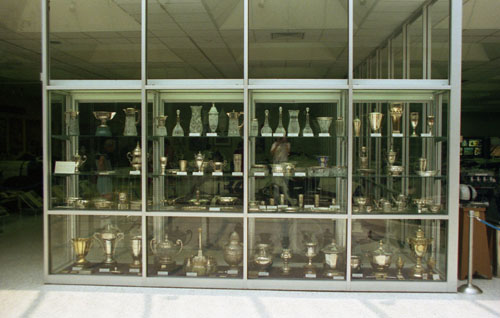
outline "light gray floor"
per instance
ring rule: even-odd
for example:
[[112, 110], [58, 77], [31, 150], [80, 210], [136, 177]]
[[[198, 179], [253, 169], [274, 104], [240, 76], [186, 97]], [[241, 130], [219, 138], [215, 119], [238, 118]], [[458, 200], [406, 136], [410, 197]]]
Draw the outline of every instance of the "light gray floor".
[[8, 225], [4, 234], [0, 234], [0, 318], [15, 317], [83, 317], [87, 318], [106, 317], [166, 317], [170, 318], [191, 317], [301, 317], [305, 318], [314, 317], [328, 318], [339, 317], [417, 317], [421, 318], [438, 317], [469, 318], [500, 317], [500, 279], [474, 281], [485, 291], [481, 296], [467, 296], [460, 294], [428, 294], [304, 292], [253, 291], [115, 287], [42, 285], [42, 234], [41, 217], [26, 217]]

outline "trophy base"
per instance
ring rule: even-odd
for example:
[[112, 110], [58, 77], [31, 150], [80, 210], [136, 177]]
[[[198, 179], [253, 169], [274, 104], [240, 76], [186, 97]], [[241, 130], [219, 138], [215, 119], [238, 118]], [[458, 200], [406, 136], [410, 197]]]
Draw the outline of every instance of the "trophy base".
[[78, 259], [73, 265], [74, 267], [78, 267], [85, 268], [89, 263], [86, 259], [82, 258], [84, 259]]
[[96, 136], [105, 137], [111, 137], [112, 135], [110, 130], [108, 126], [98, 126], [96, 130]]
[[316, 273], [316, 268], [312, 265], [308, 265], [304, 266], [304, 274], [307, 275], [315, 275]]
[[331, 278], [338, 276], [339, 276], [343, 275], [339, 272], [335, 270], [331, 269], [326, 269], [323, 274], [324, 277]]
[[133, 263], [128, 266], [131, 268], [140, 268], [142, 267], [142, 263], [139, 261], [134, 261]]
[[283, 267], [281, 270], [281, 274], [284, 276], [286, 276], [290, 275], [291, 269], [290, 267]]
[[175, 269], [176, 269], [177, 265], [174, 261], [173, 263], [160, 263], [160, 270], [164, 270], [171, 271]]
[[386, 274], [388, 273], [382, 272], [376, 272], [374, 273], [375, 275], [375, 279], [380, 280], [386, 280], [388, 275]]

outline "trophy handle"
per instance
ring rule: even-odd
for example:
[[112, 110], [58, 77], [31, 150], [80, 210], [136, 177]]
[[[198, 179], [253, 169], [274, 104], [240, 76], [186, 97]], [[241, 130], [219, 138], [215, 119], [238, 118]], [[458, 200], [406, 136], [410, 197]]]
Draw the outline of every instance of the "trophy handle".
[[190, 238], [186, 239], [186, 243], [184, 244], [188, 244], [191, 240], [193, 235], [192, 231], [188, 229], [186, 232], [186, 233], [189, 237]]
[[79, 165], [83, 165], [87, 160], [87, 157], [88, 156], [85, 155], [81, 156], [81, 164]]
[[138, 111], [136, 112], [137, 116], [135, 117], [137, 117], [136, 121], [136, 125], [140, 123], [141, 114], [140, 111]]
[[224, 159], [222, 168], [225, 168], [227, 165], [227, 160], [225, 160]]
[[117, 236], [116, 242], [114, 246], [113, 253], [114, 256], [116, 249], [119, 242], [124, 239], [124, 233], [118, 233]]
[[98, 241], [99, 244], [104, 251], [105, 251], [105, 248], [99, 237], [99, 233], [95, 232], [97, 233], [94, 233], [92, 237], [93, 237], [94, 240]]
[[150, 241], [150, 247], [154, 254], [157, 254], [156, 247], [155, 248], [156, 244], [155, 245], [156, 241], [154, 238]]
[[132, 156], [131, 152], [128, 152], [126, 155], [126, 156], [130, 163], [132, 163], [133, 158], [133, 154]]
[[176, 242], [177, 245], [180, 245], [180, 249], [179, 250], [176, 254], [176, 256], [180, 254], [182, 252], [183, 248], [183, 243], [179, 238]]

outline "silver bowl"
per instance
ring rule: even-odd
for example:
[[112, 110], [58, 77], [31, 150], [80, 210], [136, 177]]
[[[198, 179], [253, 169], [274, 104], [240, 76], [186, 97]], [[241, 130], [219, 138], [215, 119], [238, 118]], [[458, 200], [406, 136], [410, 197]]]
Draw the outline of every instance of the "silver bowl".
[[402, 174], [404, 170], [404, 167], [402, 166], [389, 165], [387, 168], [388, 169], [388, 173], [393, 176], [398, 176]]

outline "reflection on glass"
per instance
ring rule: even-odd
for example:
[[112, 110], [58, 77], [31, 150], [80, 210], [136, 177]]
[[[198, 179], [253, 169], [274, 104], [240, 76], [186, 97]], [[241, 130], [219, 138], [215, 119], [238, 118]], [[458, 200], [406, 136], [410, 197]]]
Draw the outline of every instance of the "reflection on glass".
[[141, 40], [140, 36], [141, 26], [141, 0], [122, 1], [50, 1], [50, 23], [49, 27], [50, 37], [49, 49], [50, 53], [50, 74], [53, 79], [140, 79]]
[[256, 219], [249, 222], [249, 254], [248, 265], [249, 269], [248, 278], [298, 279], [332, 279], [341, 280], [345, 279], [345, 220], [314, 220], [292, 219]]
[[147, 65], [148, 77], [154, 79], [191, 79], [214, 78], [243, 78], [243, 0], [191, 1], [178, 1], [172, 2], [166, 1], [148, 0], [147, 49]]
[[254, 78], [347, 78], [348, 8], [346, 0], [320, 1], [264, 1], [256, 0], [249, 2], [250, 11], [249, 32], [249, 77]]
[[394, 281], [407, 280], [430, 281], [446, 281], [446, 266], [447, 244], [446, 240], [447, 228], [447, 221], [433, 220], [375, 220], [353, 220], [352, 231], [352, 246], [351, 267], [353, 280], [377, 280]]

